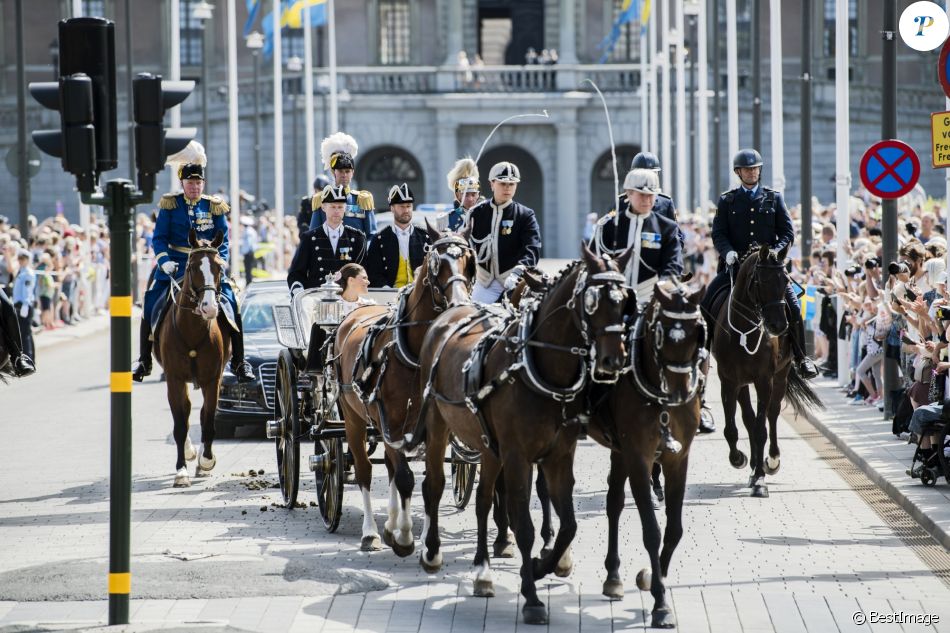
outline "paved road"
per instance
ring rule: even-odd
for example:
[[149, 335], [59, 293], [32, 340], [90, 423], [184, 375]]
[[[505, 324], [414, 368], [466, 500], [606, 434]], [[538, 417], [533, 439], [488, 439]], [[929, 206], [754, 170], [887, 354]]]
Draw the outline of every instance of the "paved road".
[[[400, 560], [389, 551], [359, 553], [360, 518], [358, 494], [348, 487], [340, 530], [333, 536], [324, 532], [316, 508], [288, 511], [279, 507], [279, 491], [265, 487], [275, 481], [272, 443], [250, 437], [215, 442], [218, 462], [214, 477], [187, 490], [172, 490], [174, 451], [164, 385], [153, 380], [134, 390], [133, 631], [180, 625], [181, 630], [224, 630], [225, 625], [253, 631], [502, 631], [527, 629], [519, 620], [517, 560], [495, 561], [497, 597], [488, 600], [471, 597], [474, 511], [441, 510], [446, 563], [441, 573], [428, 577], [413, 558]], [[728, 466], [722, 433], [696, 439], [684, 517], [686, 532], [675, 557], [669, 584], [681, 631], [755, 631], [950, 630], [950, 592], [931, 567], [945, 565], [946, 551], [927, 564], [914, 552], [933, 553], [933, 543], [909, 527], [901, 510], [885, 501], [865, 502], [869, 485], [835, 472], [846, 467], [803, 424], [781, 421], [782, 471], [771, 481], [771, 499], [748, 499], [743, 474]], [[56, 628], [102, 625], [106, 620], [105, 592], [108, 545], [108, 336], [103, 333], [46, 351], [41, 375], [0, 388], [0, 464], [0, 631], [19, 622]], [[636, 590], [633, 578], [646, 561], [635, 511], [629, 509], [622, 524], [624, 601], [611, 603], [601, 597], [605, 532], [605, 451], [586, 441], [578, 449], [576, 504], [579, 522], [573, 576], [541, 583], [551, 609], [550, 631], [608, 631], [645, 626], [653, 598]], [[936, 626], [857, 626], [852, 618], [855, 611], [941, 616]], [[380, 527], [385, 513], [386, 484], [378, 466], [373, 491]], [[306, 476], [302, 501], [314, 501], [312, 477]], [[421, 530], [421, 508], [416, 504], [414, 531]], [[248, 477], [248, 470], [264, 469], [263, 477]]]

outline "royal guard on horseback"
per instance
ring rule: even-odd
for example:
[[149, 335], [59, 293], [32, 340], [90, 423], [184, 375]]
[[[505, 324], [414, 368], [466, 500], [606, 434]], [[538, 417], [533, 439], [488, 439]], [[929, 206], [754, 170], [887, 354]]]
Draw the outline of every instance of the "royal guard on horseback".
[[[322, 140], [321, 146], [321, 156], [325, 169], [332, 171], [334, 187], [342, 187], [346, 194], [344, 224], [363, 232], [367, 241], [371, 240], [377, 231], [373, 196], [369, 191], [352, 189], [350, 187], [355, 169], [355, 158], [359, 147], [354, 138], [340, 131]], [[314, 195], [311, 202], [313, 213], [309, 226], [311, 231], [326, 223], [327, 216], [322, 206], [322, 191]]]
[[344, 217], [349, 197], [344, 185], [329, 185], [320, 193], [322, 212], [326, 218], [322, 224], [300, 235], [300, 241], [288, 272], [287, 281], [292, 295], [301, 290], [318, 287], [324, 283], [328, 274], [335, 273], [347, 263], [362, 263], [365, 256], [367, 238], [363, 232], [344, 223]]
[[415, 271], [422, 263], [426, 252], [426, 248], [433, 241], [426, 231], [415, 228], [412, 223], [414, 196], [407, 183], [392, 186], [389, 192], [389, 206], [393, 216], [393, 224], [376, 234], [369, 247], [364, 264], [372, 287], [401, 288], [414, 281]]
[[[0, 343], [5, 350], [11, 364], [13, 373], [17, 377], [25, 377], [35, 372], [35, 366], [29, 355], [24, 351], [18, 314], [13, 302], [0, 287]], [[29, 316], [31, 308], [31, 303], [24, 303], [20, 309], [20, 314], [25, 318]], [[32, 297], [33, 289], [31, 284], [29, 291]]]
[[491, 168], [489, 175], [492, 197], [476, 205], [469, 213], [470, 240], [477, 253], [476, 280], [472, 294], [472, 300], [483, 303], [492, 303], [498, 300], [506, 288], [511, 289], [527, 267], [536, 265], [540, 257], [541, 243], [540, 229], [533, 210], [513, 200], [520, 180], [520, 172], [517, 166], [509, 162], [499, 162]]
[[473, 159], [467, 157], [457, 161], [453, 167], [447, 175], [447, 180], [449, 188], [454, 194], [453, 210], [449, 213], [449, 229], [456, 232], [460, 230], [467, 219], [470, 210], [478, 203], [480, 196], [479, 174], [477, 166]]
[[[710, 326], [710, 335], [715, 336], [713, 304], [718, 294], [730, 286], [741, 255], [746, 254], [753, 245], [766, 246], [776, 252], [791, 246], [795, 238], [793, 225], [781, 192], [763, 186], [760, 181], [763, 159], [756, 149], [742, 149], [733, 158], [733, 169], [741, 181], [741, 185], [720, 195], [712, 232], [714, 245], [720, 257], [717, 275], [709, 285], [703, 303], [703, 308]], [[819, 375], [814, 363], [806, 354], [804, 324], [797, 295], [789, 283], [785, 293], [792, 350], [798, 375], [809, 380]]]
[[[162, 196], [154, 230], [153, 243], [156, 254], [156, 265], [151, 273], [152, 280], [144, 298], [143, 316], [140, 331], [140, 356], [133, 370], [133, 380], [141, 382], [152, 372], [152, 326], [160, 316], [155, 310], [161, 299], [167, 296], [174, 276], [182, 274], [192, 248], [189, 242], [189, 233], [194, 229], [197, 239], [212, 241], [219, 231], [224, 238], [217, 249], [221, 259], [226, 263], [229, 259], [228, 218], [229, 206], [220, 197], [204, 195], [206, 155], [202, 146], [193, 140], [187, 148], [173, 158], [179, 158], [177, 172], [183, 189], [182, 193], [169, 193]], [[249, 363], [245, 360], [241, 316], [236, 297], [226, 275], [221, 278], [220, 295], [233, 313], [224, 317], [233, 319], [233, 326], [229, 323], [231, 350], [231, 370], [238, 378], [239, 382], [251, 382], [255, 379]]]
[[666, 278], [678, 279], [684, 270], [678, 224], [674, 220], [657, 211], [661, 192], [658, 175], [654, 169], [634, 168], [626, 175], [623, 185], [624, 191], [622, 212], [609, 214], [600, 220], [593, 240], [598, 252], [608, 254], [614, 257], [633, 246], [633, 252], [624, 272], [628, 283], [636, 292], [638, 303], [646, 303], [653, 295], [653, 287], [659, 279]]

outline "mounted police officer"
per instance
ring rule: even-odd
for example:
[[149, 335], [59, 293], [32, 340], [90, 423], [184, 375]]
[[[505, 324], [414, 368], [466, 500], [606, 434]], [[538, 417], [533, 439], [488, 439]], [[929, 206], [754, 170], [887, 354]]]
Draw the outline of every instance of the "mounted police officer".
[[348, 196], [344, 185], [329, 185], [320, 194], [326, 219], [322, 224], [300, 236], [300, 241], [286, 278], [292, 295], [303, 289], [315, 288], [323, 284], [328, 274], [335, 273], [346, 264], [353, 263], [362, 264], [366, 247], [366, 238], [363, 232], [344, 223]]
[[[346, 194], [344, 224], [363, 232], [367, 241], [372, 239], [377, 230], [373, 197], [371, 192], [349, 189], [354, 173], [358, 147], [354, 138], [340, 131], [323, 140], [321, 144], [321, 155], [325, 169], [332, 170], [335, 187], [343, 187]], [[321, 206], [322, 201], [320, 192], [313, 196], [311, 204], [313, 211], [309, 226], [311, 231], [326, 223], [327, 216]]]
[[372, 287], [384, 287], [401, 288], [414, 281], [414, 272], [423, 262], [425, 255], [425, 247], [432, 243], [427, 231], [417, 229], [412, 222], [414, 196], [407, 183], [391, 187], [389, 194], [389, 206], [393, 216], [393, 224], [378, 232], [370, 244], [364, 263]]
[[512, 287], [526, 267], [536, 265], [540, 257], [541, 245], [540, 229], [534, 211], [513, 199], [520, 181], [520, 172], [517, 166], [509, 162], [499, 162], [492, 167], [489, 174], [492, 197], [476, 205], [469, 213], [470, 240], [477, 254], [476, 278], [472, 295], [472, 300], [484, 303], [493, 303], [499, 299], [506, 287]]
[[318, 194], [327, 186], [331, 184], [329, 178], [323, 174], [318, 174], [313, 182], [313, 194], [302, 197], [300, 204], [300, 209], [297, 216], [298, 234], [301, 234], [310, 229], [310, 223], [314, 213], [312, 204], [314, 195]]
[[[720, 257], [717, 275], [707, 289], [703, 304], [707, 320], [716, 320], [711, 312], [716, 295], [731, 284], [731, 268], [737, 265], [740, 255], [744, 255], [754, 245], [766, 245], [777, 251], [793, 244], [795, 236], [792, 222], [781, 193], [763, 186], [760, 182], [762, 158], [758, 151], [751, 149], [742, 149], [733, 158], [733, 169], [741, 181], [740, 186], [721, 195], [713, 225], [712, 234], [714, 245]], [[806, 356], [804, 327], [798, 298], [790, 283], [786, 288], [786, 302], [789, 314], [790, 337], [797, 370], [800, 376], [807, 379], [814, 378], [818, 373], [813, 361]], [[714, 334], [713, 323], [709, 329]]]
[[[664, 193], [660, 192], [655, 195], [655, 202], [652, 210], [654, 214], [665, 217], [677, 225], [677, 237], [682, 248], [685, 242], [685, 235], [679, 227], [674, 203], [671, 197]], [[645, 169], [654, 172], [658, 179], [661, 168], [660, 163], [656, 155], [650, 152], [640, 152], [635, 155], [631, 163], [630, 170]], [[620, 192], [615, 208], [608, 212], [607, 216], [614, 214], [621, 216], [629, 209], [629, 202], [626, 192]]]
[[623, 213], [605, 216], [599, 224], [601, 239], [596, 243], [600, 252], [616, 256], [632, 246], [634, 251], [624, 271], [629, 285], [636, 290], [638, 302], [642, 304], [648, 301], [658, 280], [664, 278], [679, 278], [683, 271], [683, 260], [677, 225], [673, 220], [656, 212], [658, 198], [661, 192], [658, 175], [653, 169], [635, 168], [626, 175], [623, 185], [626, 202]]
[[[178, 173], [183, 193], [169, 193], [162, 196], [153, 234], [153, 246], [156, 253], [156, 265], [151, 273], [152, 280], [144, 298], [143, 316], [140, 331], [140, 356], [133, 370], [132, 379], [141, 383], [152, 371], [152, 350], [151, 329], [154, 309], [160, 298], [168, 294], [172, 276], [183, 270], [191, 250], [188, 238], [190, 230], [195, 229], [198, 239], [211, 241], [220, 230], [224, 238], [217, 251], [224, 262], [229, 262], [228, 204], [219, 197], [204, 195], [206, 157], [200, 144], [193, 141], [183, 152], [193, 161], [178, 166]], [[244, 348], [240, 310], [228, 277], [224, 274], [221, 279], [221, 298], [230, 305], [237, 328], [231, 327], [231, 370], [241, 382], [251, 382], [255, 379], [250, 364], [244, 359]]]
[[[7, 296], [2, 287], [0, 287], [0, 333], [9, 357], [14, 375], [18, 377], [25, 377], [35, 372], [35, 367], [31, 358], [24, 350], [24, 342], [21, 338], [20, 320], [18, 318], [17, 311], [12, 300]], [[31, 303], [20, 306], [21, 314], [28, 317], [31, 309]], [[31, 280], [29, 291], [31, 297], [35, 289]]]
[[453, 210], [449, 213], [448, 229], [457, 232], [462, 228], [469, 212], [477, 203], [480, 197], [479, 173], [475, 161], [470, 158], [464, 158], [457, 161], [453, 168], [447, 175], [447, 183], [454, 196]]

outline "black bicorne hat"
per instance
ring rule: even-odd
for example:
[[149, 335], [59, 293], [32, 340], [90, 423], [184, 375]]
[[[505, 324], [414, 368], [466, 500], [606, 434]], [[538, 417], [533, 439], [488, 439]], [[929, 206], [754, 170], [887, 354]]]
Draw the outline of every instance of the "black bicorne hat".
[[402, 183], [401, 185], [394, 185], [390, 190], [388, 196], [388, 201], [390, 205], [394, 204], [411, 203], [415, 202], [413, 193], [406, 183]]
[[355, 163], [353, 158], [349, 153], [343, 152], [337, 152], [332, 155], [330, 159], [330, 165], [331, 169], [355, 169]]
[[347, 199], [346, 191], [344, 186], [329, 185], [323, 189], [321, 201], [324, 203], [346, 203]]
[[204, 167], [201, 165], [193, 163], [188, 163], [180, 166], [178, 174], [180, 180], [197, 179], [205, 180]]

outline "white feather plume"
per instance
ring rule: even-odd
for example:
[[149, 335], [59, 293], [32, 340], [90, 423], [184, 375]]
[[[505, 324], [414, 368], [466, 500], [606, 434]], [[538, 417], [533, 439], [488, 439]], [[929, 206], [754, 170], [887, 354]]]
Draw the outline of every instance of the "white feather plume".
[[207, 165], [207, 156], [204, 148], [199, 142], [192, 140], [188, 144], [184, 149], [168, 157], [166, 163], [176, 167], [187, 164], [197, 164], [203, 167]]
[[355, 159], [357, 155], [358, 149], [357, 143], [353, 137], [343, 132], [337, 132], [324, 139], [321, 144], [321, 157], [325, 169], [330, 169], [330, 161], [333, 154], [344, 152], [348, 154]]
[[479, 178], [479, 172], [475, 161], [468, 156], [457, 161], [451, 170], [447, 173], [447, 183], [450, 191], [455, 192], [456, 183], [463, 178]]

